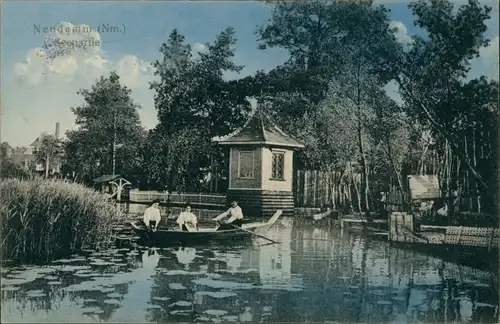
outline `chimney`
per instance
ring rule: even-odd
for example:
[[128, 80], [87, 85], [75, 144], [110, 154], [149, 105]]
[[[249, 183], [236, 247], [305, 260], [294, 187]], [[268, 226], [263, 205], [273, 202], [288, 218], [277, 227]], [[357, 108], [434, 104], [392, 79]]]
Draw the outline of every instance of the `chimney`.
[[58, 122], [57, 121], [55, 131], [55, 135], [56, 139], [59, 139], [60, 131], [60, 123]]

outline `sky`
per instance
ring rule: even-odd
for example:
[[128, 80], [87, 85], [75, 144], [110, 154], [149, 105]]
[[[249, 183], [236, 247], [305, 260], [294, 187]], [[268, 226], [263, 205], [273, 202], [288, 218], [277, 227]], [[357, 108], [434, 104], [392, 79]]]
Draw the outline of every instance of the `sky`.
[[[89, 88], [100, 75], [106, 75], [112, 70], [116, 70], [121, 77], [121, 81], [131, 89], [133, 99], [142, 107], [139, 113], [143, 124], [148, 129], [153, 128], [157, 122], [153, 99], [154, 93], [149, 88], [149, 84], [154, 78], [150, 62], [160, 58], [159, 48], [174, 28], [187, 37], [186, 41], [191, 44], [194, 52], [203, 51], [207, 42], [212, 42], [221, 31], [230, 26], [235, 29], [237, 41], [235, 63], [246, 66], [239, 76], [249, 75], [260, 69], [267, 71], [284, 62], [288, 56], [286, 51], [278, 49], [258, 50], [255, 33], [257, 27], [266, 23], [271, 13], [270, 7], [262, 3], [249, 1], [231, 2], [214, 2], [210, 1], [182, 2], [41, 2], [4, 1], [2, 5], [1, 34], [1, 97], [2, 103], [0, 141], [6, 141], [12, 146], [28, 146], [41, 132], [54, 133], [56, 121], [60, 123], [61, 134], [75, 127], [73, 114], [70, 109], [83, 103], [82, 96], [77, 94], [78, 89]], [[471, 76], [483, 75], [498, 79], [498, 2], [494, 0], [483, 0], [484, 4], [494, 7], [486, 36], [492, 40], [490, 46], [481, 49], [481, 57], [473, 62]], [[413, 17], [405, 2], [391, 1], [383, 4], [390, 9], [391, 25], [398, 28], [396, 36], [400, 42], [411, 41], [410, 35], [423, 33], [413, 25]], [[94, 39], [92, 46], [87, 47], [85, 56], [77, 51], [74, 55], [60, 56], [52, 60], [46, 58], [47, 50], [42, 48], [45, 38], [50, 36], [63, 40]], [[69, 27], [80, 26], [90, 26], [93, 32], [73, 32], [68, 35], [44, 32], [43, 28], [57, 27], [61, 25]], [[390, 85], [386, 88], [389, 94], [398, 100], [394, 85]], [[231, 78], [240, 77], [236, 75], [227, 75]]]

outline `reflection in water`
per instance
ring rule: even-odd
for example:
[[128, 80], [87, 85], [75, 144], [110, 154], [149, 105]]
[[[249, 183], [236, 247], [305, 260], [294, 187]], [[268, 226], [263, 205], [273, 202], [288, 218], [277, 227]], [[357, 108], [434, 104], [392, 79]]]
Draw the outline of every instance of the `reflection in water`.
[[188, 247], [179, 247], [177, 251], [175, 253], [177, 260], [180, 264], [183, 264], [186, 270], [190, 267], [189, 266], [193, 261], [196, 257], [196, 249]]
[[454, 322], [463, 323], [498, 322], [498, 290], [494, 289], [493, 280], [498, 274], [449, 263], [424, 254], [392, 247], [385, 242], [373, 241], [359, 235], [341, 231], [324, 224], [320, 227], [306, 221], [284, 219], [265, 235], [282, 243], [268, 246], [260, 238], [241, 246], [213, 246], [190, 248], [129, 248], [92, 251], [41, 267], [18, 267], [2, 268], [2, 322], [90, 322], [101, 321], [124, 322], [305, 322], [337, 322], [346, 323], [369, 322], [409, 323], [418, 322]]

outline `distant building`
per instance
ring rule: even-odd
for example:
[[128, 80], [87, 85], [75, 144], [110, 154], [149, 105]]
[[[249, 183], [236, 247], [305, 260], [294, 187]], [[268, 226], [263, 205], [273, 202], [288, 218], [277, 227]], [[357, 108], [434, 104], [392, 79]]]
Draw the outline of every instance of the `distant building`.
[[[40, 149], [41, 141], [43, 134], [40, 134], [29, 146], [24, 154], [24, 164], [26, 168], [39, 173], [45, 173], [45, 163], [40, 163], [36, 161], [36, 152]], [[51, 169], [49, 170], [49, 174], [55, 174], [60, 173], [61, 169], [61, 159], [53, 159], [55, 163], [51, 163]], [[60, 124], [58, 121], [56, 124], [55, 131], [54, 136], [55, 134], [56, 139], [60, 140]]]

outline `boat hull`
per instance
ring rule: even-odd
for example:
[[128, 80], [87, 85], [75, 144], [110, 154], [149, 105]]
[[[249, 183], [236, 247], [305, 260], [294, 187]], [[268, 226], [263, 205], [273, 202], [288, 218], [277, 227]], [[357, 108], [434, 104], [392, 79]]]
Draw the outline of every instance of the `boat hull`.
[[217, 242], [232, 243], [241, 242], [250, 238], [254, 235], [250, 231], [255, 231], [260, 232], [268, 229], [275, 224], [277, 220], [281, 215], [281, 211], [278, 211], [268, 222], [254, 223], [247, 223], [242, 226], [244, 230], [235, 228], [233, 229], [218, 230], [212, 229], [200, 229], [200, 231], [194, 232], [189, 232], [170, 229], [159, 229], [156, 231], [147, 230], [143, 223], [139, 221], [130, 224], [141, 242], [157, 245], [177, 245], [204, 244], [210, 242]]

